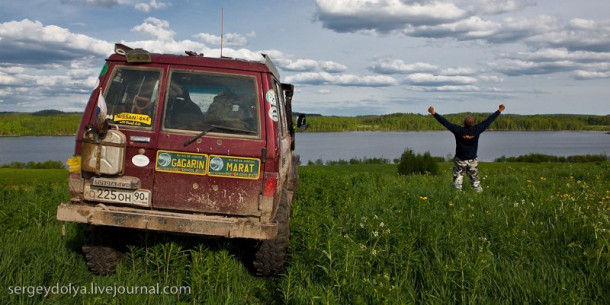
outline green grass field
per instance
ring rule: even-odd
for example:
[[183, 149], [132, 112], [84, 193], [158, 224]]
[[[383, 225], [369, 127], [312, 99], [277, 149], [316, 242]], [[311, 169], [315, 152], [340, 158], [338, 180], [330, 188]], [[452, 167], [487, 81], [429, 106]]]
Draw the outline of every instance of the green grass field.
[[[65, 236], [61, 237], [62, 225], [54, 219], [57, 203], [68, 200], [66, 172], [61, 170], [0, 170], [0, 276], [0, 304], [385, 304], [610, 304], [610, 162], [601, 163], [557, 164], [484, 163], [480, 165], [484, 194], [476, 194], [470, 188], [459, 193], [450, 189], [450, 163], [441, 164], [440, 176], [397, 176], [395, 165], [304, 166], [300, 168], [301, 186], [292, 208], [290, 258], [286, 272], [275, 278], [259, 278], [251, 276], [240, 257], [245, 256], [239, 241], [209, 240], [160, 234], [142, 234], [119, 267], [117, 275], [102, 277], [90, 275], [80, 250], [80, 228], [72, 223], [65, 226]], [[116, 287], [116, 286], [189, 286], [192, 293], [161, 295], [99, 293], [73, 296], [65, 293], [15, 294], [17, 287], [56, 286]]]

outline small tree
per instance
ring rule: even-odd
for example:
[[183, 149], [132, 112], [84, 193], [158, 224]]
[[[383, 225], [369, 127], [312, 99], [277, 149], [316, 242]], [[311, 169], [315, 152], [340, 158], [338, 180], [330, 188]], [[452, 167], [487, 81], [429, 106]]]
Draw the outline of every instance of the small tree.
[[406, 175], [420, 173], [418, 174], [423, 174], [428, 173], [434, 175], [438, 174], [438, 165], [435, 159], [431, 156], [429, 152], [424, 153], [423, 155], [419, 154], [416, 155], [411, 149], [406, 149], [401, 156], [400, 161], [398, 164], [398, 171], [399, 175]]

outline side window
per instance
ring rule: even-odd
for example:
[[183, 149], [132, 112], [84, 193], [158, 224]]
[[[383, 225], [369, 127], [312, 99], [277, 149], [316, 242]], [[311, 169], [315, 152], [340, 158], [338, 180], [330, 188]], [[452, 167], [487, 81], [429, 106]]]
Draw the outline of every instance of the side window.
[[159, 92], [161, 71], [157, 69], [146, 69], [126, 67], [116, 67], [112, 76], [108, 83], [108, 89], [106, 90], [105, 99], [109, 115], [111, 115], [114, 124], [151, 128], [154, 121]]
[[233, 134], [252, 135], [258, 134], [259, 126], [256, 80], [253, 76], [217, 74], [199, 72], [173, 71], [170, 76], [170, 80], [168, 84], [166, 106], [164, 122], [164, 128], [171, 129], [193, 131], [204, 131]]
[[285, 103], [283, 91], [280, 84], [278, 82], [274, 81], [275, 91], [277, 96], [276, 99], [277, 101], [278, 117], [281, 134], [282, 137], [285, 137], [287, 133], [286, 114], [285, 107]]

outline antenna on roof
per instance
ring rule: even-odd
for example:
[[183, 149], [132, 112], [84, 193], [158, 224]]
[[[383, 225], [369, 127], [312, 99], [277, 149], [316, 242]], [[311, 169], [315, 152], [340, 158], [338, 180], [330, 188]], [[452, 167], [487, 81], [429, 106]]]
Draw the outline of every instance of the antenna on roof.
[[223, 49], [223, 36], [224, 28], [223, 30], [224, 18], [224, 8], [221, 8], [221, 42], [220, 55], [221, 59], [223, 57], [222, 53]]

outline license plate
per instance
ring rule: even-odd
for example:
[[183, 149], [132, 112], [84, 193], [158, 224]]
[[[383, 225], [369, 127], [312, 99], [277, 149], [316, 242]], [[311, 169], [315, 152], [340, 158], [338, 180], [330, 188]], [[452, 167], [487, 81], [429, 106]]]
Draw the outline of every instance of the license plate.
[[85, 183], [84, 192], [84, 198], [87, 200], [112, 203], [119, 203], [142, 206], [149, 207], [150, 205], [151, 192], [148, 190], [133, 190], [119, 189], [100, 187], [92, 187]]

